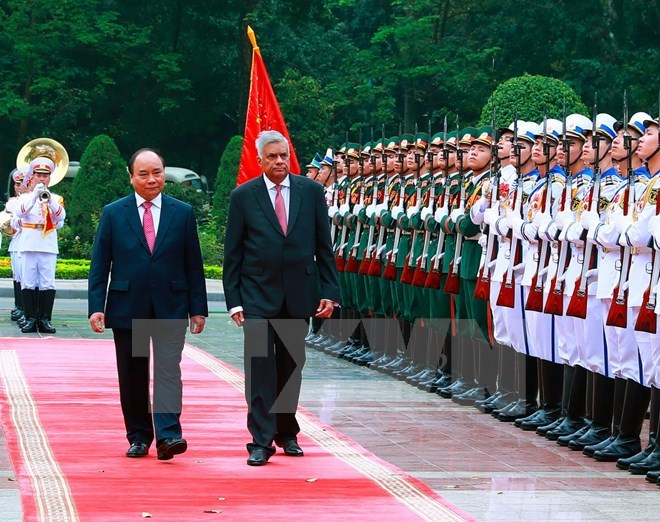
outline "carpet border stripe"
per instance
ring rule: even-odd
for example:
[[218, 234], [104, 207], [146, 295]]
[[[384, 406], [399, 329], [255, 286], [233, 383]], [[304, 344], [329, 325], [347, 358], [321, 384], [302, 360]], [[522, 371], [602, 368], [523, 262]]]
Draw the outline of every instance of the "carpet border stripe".
[[[464, 521], [470, 519], [461, 515], [423, 492], [401, 474], [395, 472], [369, 456], [360, 452], [338, 436], [333, 430], [325, 428], [311, 415], [303, 411], [299, 411], [298, 415], [302, 432], [311, 439], [334, 456], [347, 464], [364, 476], [375, 482], [384, 490], [406, 506], [423, 520], [432, 521]], [[244, 392], [244, 379], [236, 371], [213, 356], [187, 343], [183, 353], [240, 391]]]
[[0, 372], [13, 426], [16, 434], [23, 464], [32, 486], [39, 520], [56, 521], [75, 521], [79, 519], [68, 483], [52, 451], [45, 431], [40, 422], [37, 406], [21, 367], [16, 350], [0, 350]]

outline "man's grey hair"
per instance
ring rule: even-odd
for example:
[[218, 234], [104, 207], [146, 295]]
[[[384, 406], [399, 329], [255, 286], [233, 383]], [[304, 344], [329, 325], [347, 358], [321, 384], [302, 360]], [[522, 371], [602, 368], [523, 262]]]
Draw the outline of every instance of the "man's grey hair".
[[287, 154], [289, 151], [289, 145], [288, 141], [284, 135], [279, 132], [275, 130], [268, 130], [264, 131], [261, 131], [255, 141], [255, 144], [259, 158], [263, 158], [263, 152], [264, 148], [267, 144], [274, 143], [285, 143], [287, 148]]

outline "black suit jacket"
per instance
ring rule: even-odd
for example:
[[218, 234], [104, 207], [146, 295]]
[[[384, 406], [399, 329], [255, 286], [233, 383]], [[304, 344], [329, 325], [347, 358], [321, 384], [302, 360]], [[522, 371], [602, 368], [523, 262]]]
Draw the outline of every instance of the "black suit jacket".
[[226, 234], [223, 279], [227, 309], [241, 305], [245, 312], [271, 318], [280, 311], [285, 303], [290, 314], [295, 317], [306, 318], [315, 314], [320, 298], [329, 299], [339, 303], [340, 297], [336, 269], [331, 243], [328, 218], [323, 188], [316, 182], [302, 176], [290, 175], [290, 189], [288, 233], [285, 237], [278, 221], [262, 175], [236, 188], [231, 193]]
[[89, 277], [88, 298], [89, 314], [105, 311], [105, 325], [109, 328], [132, 328], [132, 319], [184, 319], [196, 315], [208, 316], [208, 312], [203, 263], [194, 214], [191, 206], [173, 198], [163, 195], [159, 226], [153, 253], [149, 252], [139, 215], [134, 194], [106, 206], [101, 215], [94, 243]]

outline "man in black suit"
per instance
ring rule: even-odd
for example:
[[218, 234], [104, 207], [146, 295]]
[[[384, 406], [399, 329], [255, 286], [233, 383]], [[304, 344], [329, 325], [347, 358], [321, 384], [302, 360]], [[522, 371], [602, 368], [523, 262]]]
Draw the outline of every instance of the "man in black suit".
[[273, 443], [283, 448], [287, 456], [302, 456], [303, 452], [296, 440], [300, 429], [295, 417], [301, 385], [302, 370], [305, 360], [305, 337], [310, 316], [329, 318], [340, 298], [323, 188], [313, 180], [289, 174], [290, 161], [288, 140], [277, 131], [262, 131], [256, 141], [258, 160], [264, 174], [235, 189], [231, 194], [226, 235], [223, 279], [226, 303], [232, 318], [239, 326], [244, 326], [244, 342], [248, 428], [254, 440], [247, 445], [249, 454], [248, 465], [264, 465], [275, 451]]
[[[165, 182], [164, 161], [153, 149], [141, 149], [134, 154], [128, 165], [130, 181], [136, 192], [103, 208], [95, 239], [89, 276], [88, 300], [90, 325], [95, 332], [103, 332], [105, 327], [112, 328], [116, 350], [121, 405], [130, 446], [126, 457], [145, 457], [155, 436], [158, 460], [168, 460], [187, 449], [180, 422], [182, 387], [180, 365], [188, 320], [192, 334], [202, 333], [208, 313], [204, 271], [195, 218], [191, 206], [161, 193]], [[154, 373], [153, 423], [149, 405], [149, 350], [150, 338], [153, 342]]]

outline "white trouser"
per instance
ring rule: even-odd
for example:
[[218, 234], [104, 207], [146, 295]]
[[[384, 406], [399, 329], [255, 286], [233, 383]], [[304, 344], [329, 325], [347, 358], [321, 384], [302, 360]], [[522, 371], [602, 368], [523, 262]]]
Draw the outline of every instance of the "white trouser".
[[[656, 328], [657, 333], [653, 334], [646, 332], [634, 330], [635, 337], [642, 368], [641, 383], [645, 386], [649, 386], [660, 387], [660, 377], [658, 374], [657, 362], [660, 350], [659, 342], [660, 336], [660, 329]], [[633, 307], [633, 316], [636, 320], [641, 307]]]
[[625, 328], [621, 328], [607, 325], [607, 319], [612, 301], [612, 298], [603, 299], [601, 304], [608, 357], [608, 362], [611, 376], [629, 379], [639, 382], [640, 378], [640, 367], [637, 347], [637, 343], [635, 338], [633, 313], [631, 308], [627, 308], [627, 324]]
[[[555, 316], [555, 330], [557, 341], [557, 349], [559, 360], [565, 364], [572, 366], [578, 363], [578, 354], [576, 337], [575, 332], [575, 324], [576, 318], [563, 315], [561, 316]], [[568, 296], [564, 296], [564, 313], [566, 309]]]
[[[530, 354], [543, 360], [556, 362], [556, 342], [554, 332], [554, 317], [550, 314], [545, 314], [542, 312], [531, 311], [527, 310], [525, 316], [527, 326]], [[523, 285], [524, 297], [526, 302], [531, 288]]]
[[12, 251], [10, 254], [10, 260], [12, 271], [13, 276], [13, 280], [21, 284], [22, 262], [22, 252]]
[[491, 310], [493, 321], [493, 336], [496, 342], [503, 345], [511, 347], [512, 343], [508, 330], [508, 316], [507, 311], [512, 310], [506, 307], [497, 306], [496, 303], [501, 287], [501, 282], [490, 280], [490, 294], [489, 305]]
[[594, 296], [589, 295], [587, 299], [587, 314], [586, 319], [580, 319], [576, 318], [575, 327], [578, 355], [578, 359], [577, 363], [589, 370], [608, 376], [610, 375], [607, 360], [607, 350], [603, 325], [603, 320], [600, 300]]
[[55, 275], [57, 259], [57, 254], [51, 253], [26, 251], [22, 253], [23, 258], [22, 281], [22, 289], [34, 289], [38, 287], [40, 291], [55, 289]]

